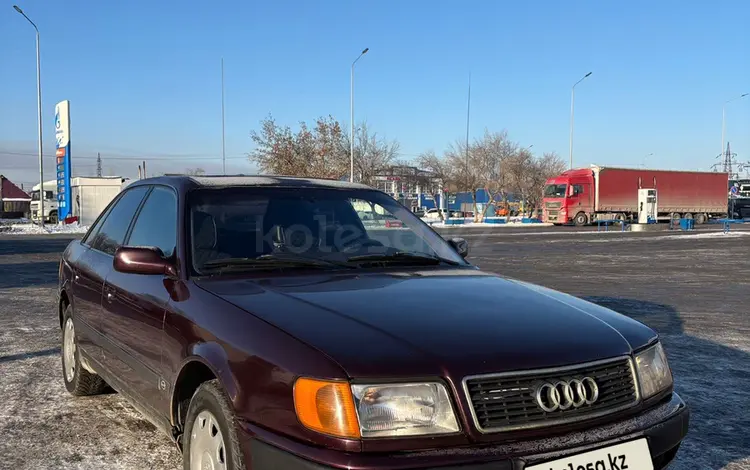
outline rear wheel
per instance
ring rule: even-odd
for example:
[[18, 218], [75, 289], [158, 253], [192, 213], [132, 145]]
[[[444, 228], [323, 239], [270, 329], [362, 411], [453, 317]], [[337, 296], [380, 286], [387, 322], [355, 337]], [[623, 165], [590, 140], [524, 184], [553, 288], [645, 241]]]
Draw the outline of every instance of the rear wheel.
[[695, 217], [695, 224], [700, 225], [705, 224], [708, 218], [707, 214], [702, 213], [698, 213]]
[[219, 469], [234, 470], [243, 470], [245, 467], [237, 433], [234, 415], [231, 404], [220, 386], [218, 380], [211, 380], [200, 385], [190, 401], [185, 426], [185, 433], [183, 437], [183, 470]]
[[674, 213], [670, 213], [670, 228], [673, 227], [679, 227], [680, 213], [672, 212]]
[[63, 377], [66, 388], [72, 395], [79, 396], [84, 396], [100, 394], [104, 391], [107, 385], [101, 377], [86, 370], [81, 365], [75, 330], [71, 314], [71, 308], [69, 305], [65, 311], [63, 323], [62, 342], [62, 359]]
[[574, 222], [576, 226], [584, 226], [588, 224], [588, 218], [587, 214], [583, 212], [579, 212], [574, 218]]

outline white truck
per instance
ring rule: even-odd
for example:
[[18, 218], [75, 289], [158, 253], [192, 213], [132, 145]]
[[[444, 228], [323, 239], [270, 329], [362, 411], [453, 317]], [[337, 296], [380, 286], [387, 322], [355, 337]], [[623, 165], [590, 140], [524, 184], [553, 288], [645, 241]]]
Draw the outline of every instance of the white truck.
[[[81, 225], [90, 226], [109, 203], [131, 180], [118, 176], [107, 176], [105, 177], [75, 177], [71, 179], [71, 205], [68, 217], [75, 217]], [[44, 207], [45, 221], [52, 223], [57, 223], [59, 219], [58, 212], [57, 189], [57, 181], [44, 182], [45, 196]], [[39, 203], [38, 184], [33, 188], [31, 207], [32, 219], [38, 222]]]
[[[45, 222], [58, 223], [57, 180], [52, 180], [43, 182], [44, 190], [44, 210], [43, 219]], [[32, 187], [31, 196], [32, 200], [30, 204], [31, 220], [38, 222], [41, 218], [39, 213], [40, 207], [40, 185], [38, 184]]]

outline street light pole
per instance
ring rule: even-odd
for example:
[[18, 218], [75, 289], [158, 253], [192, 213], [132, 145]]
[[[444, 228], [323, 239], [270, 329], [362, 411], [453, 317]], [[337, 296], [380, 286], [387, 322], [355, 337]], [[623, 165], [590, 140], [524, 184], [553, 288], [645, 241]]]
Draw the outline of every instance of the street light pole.
[[354, 61], [351, 66], [350, 85], [350, 124], [351, 128], [350, 143], [350, 182], [354, 182], [354, 141], [355, 137], [354, 132], [355, 132], [354, 121], [354, 68], [357, 61], [370, 50], [366, 47]]
[[749, 95], [750, 93], [745, 93], [741, 95], [726, 101], [725, 102], [722, 108], [722, 145], [720, 155], [724, 154], [725, 148], [725, 111], [726, 105], [732, 102], [743, 98]]
[[38, 122], [38, 147], [39, 169], [40, 192], [39, 194], [40, 208], [39, 217], [41, 226], [44, 227], [44, 196], [45, 192], [44, 188], [43, 167], [43, 152], [42, 109], [41, 88], [40, 65], [40, 36], [38, 28], [32, 20], [16, 5], [12, 7], [25, 18], [34, 28], [36, 32], [36, 45], [37, 79]]
[[222, 159], [223, 175], [227, 176], [226, 175], [226, 167], [225, 144], [225, 110], [224, 87], [224, 60], [222, 56], [221, 63], [221, 102], [222, 124]]
[[573, 141], [574, 119], [574, 109], [575, 91], [575, 87], [580, 83], [591, 75], [592, 75], [592, 72], [589, 72], [579, 80], [572, 86], [571, 97], [570, 129], [569, 144], [569, 149], [570, 169], [574, 168], [573, 167]]

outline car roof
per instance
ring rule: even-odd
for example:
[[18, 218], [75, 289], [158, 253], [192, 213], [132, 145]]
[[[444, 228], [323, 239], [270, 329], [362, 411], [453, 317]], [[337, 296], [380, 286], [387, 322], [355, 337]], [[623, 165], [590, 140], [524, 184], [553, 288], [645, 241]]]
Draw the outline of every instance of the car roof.
[[362, 184], [345, 181], [324, 179], [284, 176], [266, 175], [213, 175], [199, 176], [168, 174], [164, 176], [148, 178], [133, 182], [131, 186], [146, 184], [162, 184], [176, 188], [189, 189], [202, 188], [257, 187], [298, 188], [347, 189], [360, 189], [375, 190], [372, 187]]

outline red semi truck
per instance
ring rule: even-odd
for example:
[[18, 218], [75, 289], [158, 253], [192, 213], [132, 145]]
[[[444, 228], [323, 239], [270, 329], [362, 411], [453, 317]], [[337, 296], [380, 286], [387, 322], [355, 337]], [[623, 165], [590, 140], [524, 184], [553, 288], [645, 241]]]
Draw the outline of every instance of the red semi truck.
[[728, 173], [679, 171], [601, 167], [592, 165], [591, 168], [570, 170], [548, 180], [545, 184], [543, 202], [543, 221], [558, 224], [566, 224], [572, 222], [578, 225], [585, 225], [597, 220], [612, 219], [627, 221], [638, 219], [638, 189], [657, 189], [657, 219], [694, 218], [696, 224], [703, 224], [711, 217], [726, 216], [728, 208]]

